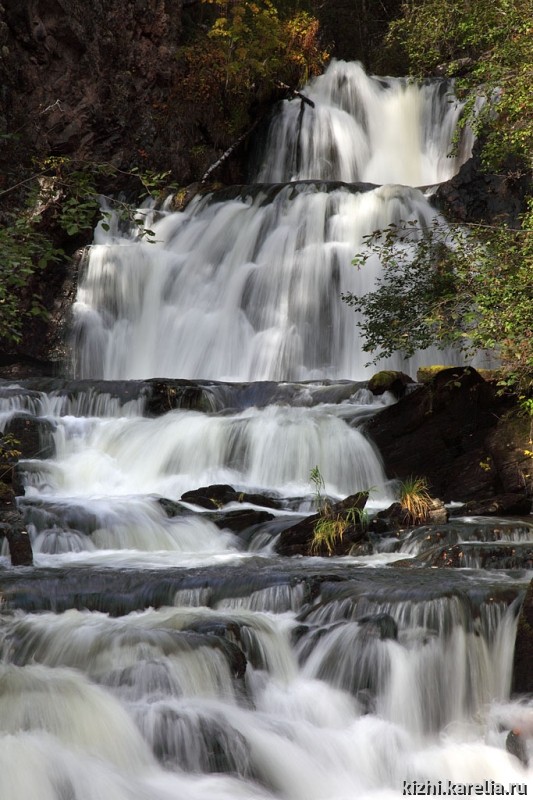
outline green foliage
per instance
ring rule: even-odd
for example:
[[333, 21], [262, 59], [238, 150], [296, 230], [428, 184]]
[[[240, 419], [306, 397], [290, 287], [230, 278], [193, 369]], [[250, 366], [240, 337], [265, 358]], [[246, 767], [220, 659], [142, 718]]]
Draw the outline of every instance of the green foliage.
[[321, 509], [323, 501], [322, 498], [322, 491], [325, 490], [325, 482], [317, 464], [315, 467], [311, 469], [309, 479], [314, 488], [314, 502], [316, 509]]
[[27, 292], [30, 280], [36, 270], [45, 267], [51, 262], [59, 260], [61, 253], [60, 249], [56, 248], [46, 235], [36, 230], [32, 220], [26, 215], [8, 214], [7, 227], [0, 229], [0, 340], [18, 342], [22, 339], [23, 324], [30, 317], [41, 316], [45, 313], [38, 297], [32, 294], [21, 302], [21, 294]]
[[15, 463], [21, 455], [20, 442], [12, 433], [2, 433], [0, 436], [0, 495], [8, 488], [2, 479], [12, 472]]
[[10, 461], [18, 459], [21, 455], [20, 446], [21, 445], [20, 440], [10, 433], [5, 433], [0, 436], [0, 461]]
[[[452, 76], [463, 75], [456, 83], [456, 91], [463, 96], [471, 95], [465, 114], [484, 135], [484, 156], [486, 164], [492, 168], [500, 167], [510, 156], [518, 157], [530, 169], [533, 149], [533, 102], [531, 88], [533, 73], [532, 57], [533, 19], [533, 0], [409, 0], [402, 5], [402, 16], [391, 24], [386, 42], [390, 48], [402, 47], [406, 54], [412, 71], [418, 78], [432, 73], [438, 65], [440, 72]], [[478, 93], [491, 100], [476, 118], [474, 96]]]
[[531, 213], [524, 219], [524, 229], [478, 225], [449, 225], [436, 218], [430, 228], [422, 230], [415, 220], [391, 226], [366, 237], [365, 248], [353, 262], [361, 269], [371, 255], [378, 255], [384, 269], [374, 291], [363, 296], [344, 294], [343, 299], [363, 316], [358, 324], [365, 338], [364, 349], [373, 354], [373, 362], [398, 350], [408, 357], [433, 345], [456, 347], [469, 357], [479, 350], [494, 350], [502, 363], [502, 381], [528, 396], [533, 388], [533, 281], [533, 217]]
[[239, 134], [252, 122], [251, 110], [269, 102], [279, 81], [296, 87], [321, 70], [328, 56], [319, 44], [317, 20], [304, 10], [285, 17], [272, 0], [235, 0], [228, 2], [221, 0], [203, 0], [203, 4], [213, 6], [216, 15], [206, 37], [204, 31], [189, 45], [181, 48], [178, 55], [183, 69], [183, 78], [176, 90], [179, 102], [190, 105], [192, 113], [209, 121], [210, 134], [221, 141]]
[[[75, 162], [66, 157], [50, 157], [42, 160], [37, 166], [37, 170], [25, 180], [3, 190], [0, 196], [14, 195], [18, 200], [3, 211], [0, 232], [0, 340], [16, 344], [21, 341], [25, 324], [33, 317], [46, 317], [47, 313], [38, 295], [32, 288], [39, 273], [67, 259], [65, 244], [72, 238], [89, 235], [99, 217], [101, 197], [98, 190], [99, 181], [116, 175], [117, 171], [112, 165], [87, 162]], [[144, 217], [127, 204], [107, 198], [124, 222], [136, 226], [140, 237], [147, 237], [147, 241], [152, 241], [153, 232], [145, 227]], [[157, 198], [167, 178], [168, 173], [145, 173], [135, 170], [128, 174], [139, 182], [144, 196]], [[109, 224], [104, 221], [101, 226], [109, 230]]]
[[310, 472], [310, 481], [314, 487], [314, 504], [317, 509], [319, 517], [313, 528], [313, 535], [309, 549], [310, 555], [335, 555], [346, 531], [351, 528], [356, 528], [360, 530], [367, 530], [369, 519], [366, 510], [355, 505], [350, 507], [335, 511], [328, 499], [323, 497], [322, 493], [325, 489], [325, 481], [317, 464]]

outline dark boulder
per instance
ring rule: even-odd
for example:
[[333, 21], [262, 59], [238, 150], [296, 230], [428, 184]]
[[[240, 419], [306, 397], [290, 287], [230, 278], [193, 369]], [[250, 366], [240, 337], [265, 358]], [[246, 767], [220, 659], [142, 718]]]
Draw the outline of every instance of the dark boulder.
[[[289, 556], [300, 555], [347, 555], [354, 544], [368, 540], [365, 526], [357, 522], [357, 512], [362, 512], [366, 504], [368, 497], [368, 492], [359, 492], [344, 499], [328, 508], [327, 512], [317, 513], [309, 516], [283, 530], [275, 546], [276, 551], [281, 555]], [[319, 548], [313, 552], [313, 539], [317, 525], [325, 520], [333, 522], [338, 521], [345, 523], [342, 538], [338, 537], [332, 553], [325, 548]]]
[[522, 494], [504, 494], [483, 500], [473, 500], [465, 504], [459, 509], [461, 516], [498, 516], [529, 515], [532, 509], [532, 499]]
[[395, 533], [409, 528], [428, 525], [442, 525], [448, 523], [448, 511], [443, 502], [437, 499], [432, 499], [427, 515], [424, 519], [414, 520], [398, 500], [386, 509], [379, 512], [373, 517], [369, 524], [369, 529], [373, 534]]
[[237, 510], [224, 512], [211, 517], [214, 523], [218, 528], [231, 531], [238, 534], [254, 526], [273, 520], [275, 516], [268, 512], [252, 509]]
[[375, 395], [381, 395], [386, 392], [390, 392], [398, 399], [404, 396], [406, 392], [407, 386], [413, 383], [412, 379], [403, 372], [391, 370], [383, 370], [373, 375], [368, 384], [368, 389]]
[[223, 485], [216, 484], [189, 491], [182, 495], [181, 500], [208, 509], [219, 509], [228, 504], [233, 502], [240, 503], [249, 503], [254, 505], [277, 509], [281, 508], [281, 502], [276, 499], [265, 495], [252, 493], [238, 492], [229, 485]]
[[189, 512], [183, 505], [178, 502], [173, 501], [168, 498], [162, 497], [157, 499], [158, 505], [162, 508], [167, 517], [172, 518], [179, 516], [185, 512]]
[[495, 428], [504, 421], [510, 402], [507, 398], [499, 396], [494, 385], [484, 380], [474, 369], [458, 367], [439, 371], [430, 383], [420, 387], [394, 405], [384, 408], [366, 423], [366, 432], [377, 446], [383, 459], [385, 471], [389, 477], [404, 480], [413, 475], [420, 475], [426, 477], [431, 495], [440, 497], [445, 502], [456, 500], [465, 502], [470, 500], [487, 498], [500, 492], [502, 464], [507, 463], [507, 452], [494, 453]]

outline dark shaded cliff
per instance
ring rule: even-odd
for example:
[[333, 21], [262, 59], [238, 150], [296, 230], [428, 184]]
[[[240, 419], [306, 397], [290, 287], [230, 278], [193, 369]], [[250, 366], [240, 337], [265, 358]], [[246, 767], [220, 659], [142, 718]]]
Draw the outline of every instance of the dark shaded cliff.
[[[82, 0], [7, 0], [0, 8], [0, 41], [2, 93], [1, 126], [5, 133], [12, 135], [4, 152], [12, 157], [14, 151], [23, 164], [33, 154], [65, 155], [102, 162], [109, 161], [122, 168], [148, 160], [152, 168], [160, 167], [181, 169], [182, 150], [179, 140], [179, 110], [164, 108], [170, 85], [179, 79], [174, 51], [182, 34], [182, 4], [166, 0], [141, 0], [108, 3], [98, 0], [88, 4]], [[12, 162], [2, 164], [4, 174], [12, 167]]]

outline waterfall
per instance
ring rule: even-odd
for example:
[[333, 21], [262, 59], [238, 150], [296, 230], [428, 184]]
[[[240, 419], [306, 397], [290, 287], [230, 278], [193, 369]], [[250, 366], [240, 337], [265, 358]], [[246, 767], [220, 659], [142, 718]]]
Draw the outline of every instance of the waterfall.
[[[155, 244], [138, 241], [138, 233], [113, 224], [109, 231], [98, 229], [78, 292], [76, 307], [76, 370], [81, 377], [125, 378], [170, 377], [234, 380], [310, 380], [339, 377], [361, 379], [370, 375], [353, 311], [340, 300], [341, 293], [366, 293], [373, 288], [381, 267], [376, 260], [359, 272], [350, 264], [367, 234], [403, 220], [415, 220], [427, 227], [436, 214], [418, 186], [437, 183], [453, 175], [472, 150], [471, 134], [464, 135], [456, 157], [449, 156], [462, 105], [450, 98], [450, 86], [441, 82], [418, 85], [405, 80], [368, 78], [359, 66], [336, 62], [307, 89], [315, 105], [301, 113], [299, 101], [286, 102], [272, 122], [262, 162], [249, 186], [195, 200], [183, 213], [147, 212], [146, 224], [154, 231]], [[383, 360], [383, 367], [416, 371], [420, 358], [405, 362], [398, 357]], [[423, 357], [439, 364], [444, 355], [431, 351]]]
[[[524, 794], [533, 786], [533, 772], [505, 749], [508, 731], [519, 726], [532, 756], [533, 702], [509, 699], [518, 610], [531, 575], [525, 570], [481, 570], [478, 547], [499, 542], [527, 547], [533, 538], [532, 525], [505, 525], [467, 519], [448, 527], [448, 538], [422, 528], [399, 541], [379, 538], [372, 553], [335, 558], [282, 558], [274, 551], [278, 534], [317, 509], [309, 474], [319, 466], [329, 500], [371, 489], [370, 510], [387, 505], [395, 496], [375, 447], [365, 436], [364, 421], [395, 399], [375, 396], [360, 382], [368, 374], [352, 311], [340, 302], [341, 291], [370, 291], [381, 268], [376, 261], [359, 273], [349, 263], [368, 232], [406, 218], [429, 224], [434, 212], [420, 187], [448, 179], [470, 153], [471, 135], [466, 131], [454, 158], [448, 156], [461, 109], [446, 83], [367, 77], [358, 65], [336, 62], [304, 90], [316, 105], [302, 109], [299, 101], [284, 102], [265, 133], [265, 149], [252, 167], [253, 183], [196, 198], [184, 212], [143, 209], [156, 241], [148, 244], [114, 217], [108, 231], [99, 226], [82, 272], [75, 311], [74, 369], [81, 379], [0, 385], [0, 430], [20, 420], [48, 455], [19, 462], [25, 493], [18, 501], [34, 551], [34, 567], [11, 568], [6, 544], [0, 556], [0, 799], [18, 800], [398, 800], [415, 781], [434, 794], [451, 781], [475, 795]], [[436, 544], [463, 547], [469, 568], [435, 569], [428, 565]], [[207, 509], [185, 492], [216, 483], [230, 490], [231, 503], [220, 508], [212, 488]], [[382, 364], [413, 372], [418, 362], [390, 358]], [[255, 515], [239, 529], [230, 522], [244, 513]]]
[[456, 147], [454, 137], [463, 106], [453, 95], [453, 86], [447, 81], [433, 81], [419, 85], [407, 79], [368, 77], [359, 64], [334, 61], [325, 73], [314, 80], [304, 91], [315, 105], [312, 111], [295, 101], [285, 103], [280, 113], [271, 124], [265, 156], [255, 179], [267, 183], [311, 179], [413, 186], [425, 186], [442, 182], [451, 178], [470, 155], [473, 143], [472, 132], [467, 128]]

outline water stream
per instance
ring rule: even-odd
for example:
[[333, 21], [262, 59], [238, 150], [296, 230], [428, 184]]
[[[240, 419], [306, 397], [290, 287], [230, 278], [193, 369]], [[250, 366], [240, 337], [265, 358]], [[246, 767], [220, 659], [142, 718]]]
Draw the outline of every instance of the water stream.
[[[364, 434], [363, 422], [394, 399], [373, 396], [362, 382], [369, 375], [351, 311], [339, 301], [340, 292], [371, 287], [380, 265], [360, 274], [349, 264], [366, 233], [403, 218], [429, 222], [435, 214], [422, 188], [449, 178], [469, 155], [473, 141], [467, 131], [454, 158], [448, 155], [461, 109], [443, 82], [417, 86], [404, 80], [368, 78], [358, 65], [335, 63], [305, 91], [316, 104], [302, 114], [299, 101], [285, 102], [272, 122], [249, 184], [196, 200], [183, 212], [146, 210], [157, 243], [145, 243], [115, 219], [109, 232], [98, 227], [77, 295], [73, 368], [78, 379], [0, 385], [0, 427], [17, 414], [38, 422], [48, 457], [22, 463], [25, 494], [20, 503], [34, 547], [35, 567], [12, 569], [5, 548], [0, 560], [0, 800], [339, 800], [399, 798], [406, 782], [483, 783], [483, 795], [533, 788], [533, 774], [505, 749], [506, 734], [514, 725], [533, 735], [533, 705], [509, 699], [517, 610], [531, 575], [524, 569], [482, 570], [474, 559], [463, 569], [405, 568], [428, 545], [422, 534], [407, 537], [400, 549], [385, 542], [370, 555], [325, 559], [279, 558], [274, 550], [278, 532], [314, 508], [309, 471], [318, 464], [333, 499], [372, 487], [370, 509], [386, 505], [395, 496], [377, 451]], [[217, 483], [264, 496], [252, 503], [273, 518], [238, 533], [224, 527], [223, 513], [252, 504], [235, 503], [217, 513], [180, 500], [185, 491]], [[452, 530], [453, 542], [532, 542], [533, 527], [464, 520]], [[188, 379], [163, 389], [182, 392], [183, 403], [167, 411], [150, 378]], [[385, 363], [413, 372], [422, 355], [406, 365], [395, 357]]]

